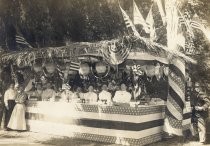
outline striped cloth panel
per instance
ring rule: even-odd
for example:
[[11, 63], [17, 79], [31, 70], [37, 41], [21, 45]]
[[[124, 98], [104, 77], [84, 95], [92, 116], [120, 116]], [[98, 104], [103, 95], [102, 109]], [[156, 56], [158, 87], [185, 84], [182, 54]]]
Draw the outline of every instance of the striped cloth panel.
[[169, 91], [167, 101], [166, 112], [165, 125], [164, 130], [168, 133], [170, 134], [181, 135], [183, 134], [183, 123], [182, 125], [183, 119], [183, 112], [185, 101], [185, 62], [182, 60], [178, 58], [174, 58], [169, 66], [169, 74], [168, 78], [169, 82]]

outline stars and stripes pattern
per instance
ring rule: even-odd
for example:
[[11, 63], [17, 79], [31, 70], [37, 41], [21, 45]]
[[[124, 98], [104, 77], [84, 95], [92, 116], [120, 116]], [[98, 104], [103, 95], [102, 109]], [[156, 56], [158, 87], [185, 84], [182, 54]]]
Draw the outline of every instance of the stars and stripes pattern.
[[164, 5], [165, 1], [163, 0], [156, 0], [157, 5], [160, 13], [163, 24], [164, 26], [166, 23], [166, 16], [164, 8]]
[[70, 70], [75, 71], [79, 71], [80, 67], [80, 63], [75, 62], [71, 61], [73, 62], [70, 62]]
[[195, 54], [195, 47], [193, 39], [194, 38], [190, 38], [185, 44], [185, 54], [190, 55]]
[[[169, 84], [169, 88], [166, 106], [165, 117], [164, 131], [165, 131], [170, 134], [180, 135], [179, 136], [183, 135], [183, 111], [185, 103], [185, 64], [184, 60], [179, 57], [174, 57], [174, 56], [170, 59], [169, 70], [168, 80]], [[168, 48], [169, 46], [171, 50], [176, 50], [178, 49], [178, 45], [176, 41], [178, 37], [179, 31], [179, 19], [178, 10], [176, 6], [176, 1], [167, 0], [166, 3], [166, 7], [167, 27], [167, 32]]]
[[111, 44], [106, 48], [102, 49], [102, 52], [101, 52], [106, 61], [110, 63], [111, 64], [116, 65], [121, 63], [125, 61], [125, 60], [128, 56], [130, 51], [130, 48], [120, 45], [122, 46], [116, 46], [115, 42], [114, 42]]
[[120, 9], [122, 13], [125, 24], [127, 28], [131, 28], [132, 32], [134, 35], [135, 36], [138, 38], [140, 38], [140, 35], [136, 29], [133, 23], [127, 14], [122, 8], [119, 4]]
[[169, 90], [166, 107], [165, 129], [164, 130], [169, 133], [172, 134], [178, 135], [182, 135], [183, 129], [183, 112], [185, 101], [185, 65], [184, 61], [178, 58], [174, 58], [169, 66], [169, 74], [168, 78], [169, 84]]
[[21, 45], [19, 46], [24, 47], [33, 48], [26, 40], [23, 36], [19, 35], [16, 35], [15, 38], [17, 45]]
[[138, 8], [137, 3], [136, 5], [135, 1], [133, 1], [133, 9], [134, 7], [133, 14], [133, 21], [134, 25], [135, 25], [139, 24], [143, 26], [143, 30], [144, 29], [146, 33], [149, 33], [149, 25], [147, 24], [140, 11]]

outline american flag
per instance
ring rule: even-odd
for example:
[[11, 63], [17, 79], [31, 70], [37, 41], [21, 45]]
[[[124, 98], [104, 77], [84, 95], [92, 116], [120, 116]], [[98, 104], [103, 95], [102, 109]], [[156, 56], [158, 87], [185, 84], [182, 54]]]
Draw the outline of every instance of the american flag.
[[[169, 72], [168, 78], [169, 88], [166, 106], [165, 117], [164, 131], [170, 134], [180, 135], [180, 137], [183, 133], [182, 132], [183, 128], [182, 124], [183, 120], [183, 112], [185, 101], [185, 64], [184, 60], [178, 57], [173, 57], [170, 59]], [[179, 18], [178, 14], [178, 10], [176, 6], [176, 1], [167, 0], [166, 3], [166, 7], [167, 27], [167, 34], [168, 46], [172, 47], [171, 48], [171, 49], [176, 50], [178, 45], [176, 41], [178, 36], [178, 24]]]
[[139, 24], [143, 26], [143, 28], [145, 31], [145, 32], [149, 33], [149, 28], [147, 27], [149, 27], [146, 23], [146, 22], [141, 13], [139, 9], [138, 8], [137, 3], [136, 5], [135, 1], [133, 1], [133, 9], [134, 7], [133, 14], [133, 22], [135, 25]]
[[80, 63], [75, 62], [71, 61], [73, 62], [70, 62], [70, 70], [77, 71], [80, 69]]
[[122, 8], [119, 4], [119, 6], [123, 16], [123, 18], [125, 22], [125, 24], [127, 28], [131, 28], [132, 30], [132, 32], [134, 35], [135, 36], [138, 38], [140, 38], [140, 34], [139, 34], [131, 20], [127, 14]]
[[33, 48], [26, 40], [25, 38], [19, 35], [15, 35], [17, 36], [15, 37], [17, 45], [21, 46], [21, 48], [26, 48], [24, 47]]

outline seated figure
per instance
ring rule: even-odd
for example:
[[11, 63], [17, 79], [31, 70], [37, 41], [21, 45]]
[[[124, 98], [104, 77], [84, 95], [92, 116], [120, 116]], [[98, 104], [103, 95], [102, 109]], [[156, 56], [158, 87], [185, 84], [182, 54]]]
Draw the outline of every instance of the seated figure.
[[41, 97], [43, 102], [44, 101], [55, 101], [56, 92], [52, 89], [52, 85], [49, 83], [47, 83], [46, 89], [43, 91]]
[[102, 87], [102, 90], [99, 94], [99, 100], [106, 103], [112, 102], [111, 101], [112, 94], [109, 92], [108, 93], [108, 89], [107, 85], [104, 84]]
[[42, 86], [42, 84], [41, 83], [37, 83], [35, 89], [36, 90], [24, 92], [29, 96], [29, 100], [34, 100], [41, 101], [41, 96], [43, 91]]
[[88, 92], [84, 94], [85, 103], [87, 100], [87, 102], [92, 103], [97, 102], [98, 98], [96, 92], [95, 94], [93, 86], [89, 86], [88, 88]]
[[73, 96], [73, 92], [71, 90], [70, 92], [71, 86], [67, 84], [63, 84], [62, 87], [63, 90], [60, 96], [61, 97], [60, 101], [65, 102], [70, 102], [71, 101]]
[[72, 98], [73, 99], [84, 99], [84, 93], [82, 92], [82, 88], [81, 87], [77, 87], [75, 92], [73, 93]]
[[117, 90], [113, 99], [114, 102], [125, 103], [129, 103], [131, 99], [132, 96], [131, 93], [127, 92], [126, 90], [127, 88], [125, 84], [121, 84], [121, 88], [118, 92]]

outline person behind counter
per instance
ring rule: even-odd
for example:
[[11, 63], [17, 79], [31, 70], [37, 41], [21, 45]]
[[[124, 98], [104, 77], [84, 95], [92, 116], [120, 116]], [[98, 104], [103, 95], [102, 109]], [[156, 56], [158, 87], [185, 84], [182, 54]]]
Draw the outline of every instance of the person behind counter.
[[25, 109], [25, 101], [27, 100], [27, 96], [22, 86], [18, 86], [20, 87], [17, 87], [17, 92], [18, 92], [16, 97], [15, 100], [16, 104], [14, 108], [10, 119], [7, 127], [14, 130], [26, 130], [26, 126], [25, 111], [26, 107]]
[[41, 83], [37, 83], [34, 91], [30, 91], [26, 92], [29, 96], [29, 100], [37, 99], [35, 100], [40, 101], [43, 99], [41, 98], [43, 91], [42, 84]]
[[43, 91], [41, 97], [43, 102], [44, 101], [54, 101], [56, 96], [56, 92], [52, 89], [52, 85], [49, 83], [47, 83], [46, 89]]
[[84, 94], [84, 96], [85, 102], [92, 103], [97, 102], [98, 98], [96, 92], [95, 94], [94, 89], [92, 85], [91, 84], [88, 88], [88, 92]]
[[63, 90], [60, 96], [61, 96], [61, 97], [60, 101], [67, 102], [71, 101], [73, 96], [73, 92], [71, 90], [70, 92], [71, 86], [67, 84], [63, 84], [62, 87]]
[[132, 96], [131, 93], [130, 93], [126, 91], [127, 87], [125, 84], [121, 84], [121, 90], [118, 91], [117, 90], [113, 99], [114, 102], [125, 103], [129, 103], [131, 99]]
[[107, 85], [104, 84], [102, 87], [102, 90], [99, 94], [99, 100], [106, 103], [112, 102], [111, 101], [112, 94], [109, 92], [108, 93], [108, 89]]
[[81, 87], [77, 87], [75, 92], [73, 93], [73, 97], [71, 98], [76, 99], [82, 99], [80, 100], [84, 99], [85, 101], [84, 97], [84, 93], [82, 92], [82, 88]]

